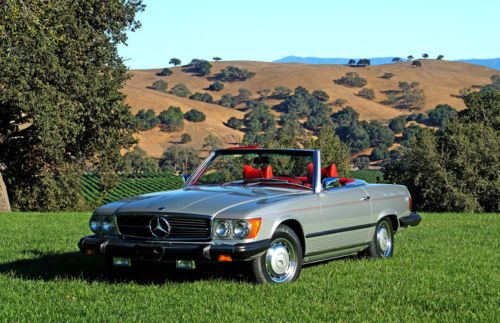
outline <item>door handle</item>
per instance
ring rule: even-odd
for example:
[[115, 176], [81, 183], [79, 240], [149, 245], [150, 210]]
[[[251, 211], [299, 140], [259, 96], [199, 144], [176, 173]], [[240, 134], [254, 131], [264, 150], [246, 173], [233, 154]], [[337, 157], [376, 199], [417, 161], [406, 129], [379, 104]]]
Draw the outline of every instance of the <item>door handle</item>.
[[370, 199], [370, 196], [365, 196], [360, 199], [362, 201], [366, 201]]

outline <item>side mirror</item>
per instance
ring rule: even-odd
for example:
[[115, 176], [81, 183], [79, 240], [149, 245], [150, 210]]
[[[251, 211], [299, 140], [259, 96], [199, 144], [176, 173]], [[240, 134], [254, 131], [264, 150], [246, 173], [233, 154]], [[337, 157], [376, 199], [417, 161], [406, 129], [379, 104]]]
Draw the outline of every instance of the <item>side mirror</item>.
[[331, 177], [327, 178], [324, 178], [322, 182], [322, 187], [325, 191], [326, 190], [333, 188], [339, 187], [341, 186], [339, 177]]
[[181, 174], [181, 176], [184, 182], [186, 182], [189, 178], [191, 175], [192, 174]]

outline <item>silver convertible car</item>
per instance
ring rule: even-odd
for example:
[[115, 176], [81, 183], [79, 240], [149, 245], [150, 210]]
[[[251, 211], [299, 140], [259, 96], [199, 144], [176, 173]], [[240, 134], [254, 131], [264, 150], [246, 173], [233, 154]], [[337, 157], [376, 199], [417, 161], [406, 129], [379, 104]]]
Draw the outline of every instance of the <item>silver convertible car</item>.
[[411, 211], [412, 205], [410, 194], [405, 186], [388, 184], [368, 184], [364, 181], [339, 177], [335, 165], [322, 165], [320, 150], [290, 149], [266, 149], [251, 147], [238, 147], [214, 151], [187, 179], [183, 187], [178, 190], [146, 194], [101, 206], [93, 214], [89, 223], [94, 234], [81, 239], [78, 244], [81, 251], [89, 255], [104, 255], [110, 268], [132, 267], [145, 262], [174, 263], [177, 268], [192, 269], [203, 263], [238, 262], [249, 270], [255, 280], [262, 283], [280, 283], [292, 281], [299, 277], [303, 265], [349, 255], [359, 255], [378, 258], [391, 257], [394, 251], [394, 234], [407, 227], [418, 225], [422, 217]]

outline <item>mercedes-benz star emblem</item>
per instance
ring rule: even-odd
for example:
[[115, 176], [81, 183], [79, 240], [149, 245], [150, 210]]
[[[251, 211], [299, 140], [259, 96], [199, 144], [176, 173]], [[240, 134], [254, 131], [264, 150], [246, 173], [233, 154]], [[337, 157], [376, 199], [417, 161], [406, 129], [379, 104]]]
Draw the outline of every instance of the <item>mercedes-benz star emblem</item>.
[[170, 231], [171, 228], [169, 223], [165, 217], [160, 216], [150, 220], [149, 227], [152, 234], [154, 236], [158, 238], [165, 238], [169, 235]]

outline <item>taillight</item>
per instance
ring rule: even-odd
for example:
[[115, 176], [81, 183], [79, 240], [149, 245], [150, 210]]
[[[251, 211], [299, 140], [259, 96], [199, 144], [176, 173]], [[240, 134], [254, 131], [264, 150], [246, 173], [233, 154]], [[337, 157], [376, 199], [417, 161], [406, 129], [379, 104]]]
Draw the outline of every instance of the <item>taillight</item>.
[[408, 206], [409, 211], [412, 211], [412, 199], [410, 195], [409, 199]]

